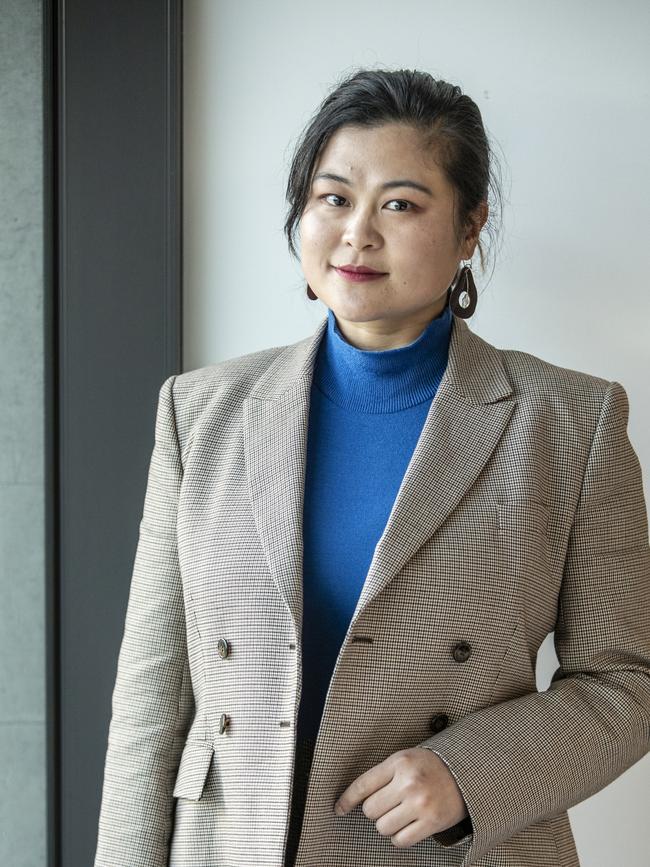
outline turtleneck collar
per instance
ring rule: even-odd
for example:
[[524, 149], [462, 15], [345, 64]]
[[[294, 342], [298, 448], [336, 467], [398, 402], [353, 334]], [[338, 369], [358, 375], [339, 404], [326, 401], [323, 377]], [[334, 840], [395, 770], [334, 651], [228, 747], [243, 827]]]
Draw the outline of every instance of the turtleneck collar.
[[328, 324], [317, 355], [313, 382], [331, 401], [341, 407], [364, 413], [388, 413], [406, 409], [431, 399], [435, 394], [446, 367], [453, 316], [448, 303], [443, 311], [427, 325], [419, 337], [405, 346], [386, 350], [362, 350], [349, 343], [342, 334], [333, 311], [328, 308]]

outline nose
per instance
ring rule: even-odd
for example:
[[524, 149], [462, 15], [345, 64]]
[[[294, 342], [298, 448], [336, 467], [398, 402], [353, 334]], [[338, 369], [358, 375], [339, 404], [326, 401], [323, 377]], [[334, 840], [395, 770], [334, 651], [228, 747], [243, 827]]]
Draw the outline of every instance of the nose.
[[381, 237], [374, 224], [373, 216], [367, 211], [360, 210], [349, 216], [346, 222], [342, 237], [343, 242], [351, 246], [356, 249], [360, 249], [370, 246], [378, 246], [381, 242]]

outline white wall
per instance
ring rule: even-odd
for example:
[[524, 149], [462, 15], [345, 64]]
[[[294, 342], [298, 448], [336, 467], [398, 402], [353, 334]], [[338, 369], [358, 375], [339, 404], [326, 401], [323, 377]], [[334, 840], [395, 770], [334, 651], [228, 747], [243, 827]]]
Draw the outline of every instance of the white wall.
[[[630, 398], [629, 434], [644, 468], [646, 498], [650, 498], [650, 405], [647, 378], [650, 367], [649, 216], [650, 141], [648, 35], [650, 31], [650, 5], [640, 0], [530, 3], [501, 0], [459, 3], [417, 0], [325, 3], [185, 0], [184, 255], [185, 283], [184, 370], [271, 346], [289, 343], [311, 334], [327, 309], [303, 295], [301, 267], [289, 257], [282, 231], [285, 214], [284, 191], [292, 147], [307, 120], [338, 77], [360, 66], [420, 68], [461, 86], [478, 104], [504, 169], [505, 208], [501, 250], [490, 282], [474, 267], [480, 301], [469, 327], [498, 346], [523, 349], [557, 364], [622, 382]], [[646, 757], [602, 791], [569, 811], [583, 867], [646, 867], [650, 862], [650, 830], [647, 813], [650, 755]], [[538, 688], [545, 689], [557, 662], [549, 635], [539, 656]]]

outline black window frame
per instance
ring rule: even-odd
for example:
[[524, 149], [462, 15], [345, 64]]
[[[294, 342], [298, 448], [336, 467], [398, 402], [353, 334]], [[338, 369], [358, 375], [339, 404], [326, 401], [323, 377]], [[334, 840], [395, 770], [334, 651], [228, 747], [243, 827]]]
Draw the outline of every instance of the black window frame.
[[46, 668], [47, 867], [87, 867], [94, 859], [112, 693], [153, 440], [157, 394], [164, 379], [182, 369], [182, 0], [112, 0], [43, 0], [44, 320]]

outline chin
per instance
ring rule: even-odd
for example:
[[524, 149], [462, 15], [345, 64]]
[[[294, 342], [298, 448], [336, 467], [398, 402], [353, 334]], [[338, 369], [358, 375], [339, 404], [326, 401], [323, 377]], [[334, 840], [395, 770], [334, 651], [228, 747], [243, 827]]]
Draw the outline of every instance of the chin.
[[357, 308], [351, 310], [345, 309], [344, 305], [331, 308], [336, 317], [345, 321], [355, 323], [362, 323], [382, 320], [387, 318], [384, 310], [378, 309], [365, 309], [361, 310]]

